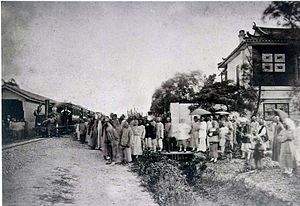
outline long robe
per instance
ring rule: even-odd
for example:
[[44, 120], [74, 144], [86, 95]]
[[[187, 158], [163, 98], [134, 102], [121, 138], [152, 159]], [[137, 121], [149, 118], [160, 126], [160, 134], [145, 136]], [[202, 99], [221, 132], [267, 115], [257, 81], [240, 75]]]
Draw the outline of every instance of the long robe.
[[178, 133], [176, 137], [177, 140], [185, 140], [189, 139], [189, 135], [190, 125], [189, 125], [185, 123], [179, 123], [178, 126]]
[[285, 130], [281, 131], [279, 136], [279, 140], [281, 143], [281, 147], [279, 159], [279, 163], [282, 168], [294, 168], [294, 161], [295, 161], [294, 157], [294, 153], [293, 149], [294, 149], [293, 145], [294, 135], [294, 131], [290, 130]]
[[133, 135], [133, 139], [131, 147], [131, 151], [132, 155], [142, 155], [142, 144], [141, 140], [142, 134], [143, 131], [141, 127], [137, 126], [133, 126], [132, 129]]
[[90, 147], [95, 148], [97, 145], [97, 138], [98, 134], [97, 127], [97, 122], [95, 121], [91, 128], [90, 134], [90, 138], [89, 145]]
[[280, 150], [281, 148], [281, 143], [278, 138], [279, 138], [279, 136], [280, 132], [284, 129], [283, 125], [280, 123], [279, 123], [275, 126], [273, 142], [272, 153], [272, 160], [275, 161], [279, 161]]
[[103, 147], [101, 143], [102, 143], [102, 139], [101, 141], [102, 135], [102, 129], [103, 127], [101, 119], [98, 121], [97, 130], [97, 147], [99, 148]]
[[294, 136], [295, 138], [293, 142], [294, 150], [294, 157], [296, 166], [300, 172], [299, 168], [300, 170], [300, 134], [299, 136], [300, 132], [300, 127], [297, 127], [294, 132]]
[[194, 148], [198, 147], [199, 132], [200, 128], [200, 123], [198, 122], [194, 122], [192, 123], [191, 132], [191, 141], [190, 146]]
[[203, 121], [201, 122], [200, 123], [199, 138], [199, 142], [198, 149], [203, 152], [205, 152], [207, 149], [207, 145], [206, 141], [207, 137], [207, 123], [204, 121]]

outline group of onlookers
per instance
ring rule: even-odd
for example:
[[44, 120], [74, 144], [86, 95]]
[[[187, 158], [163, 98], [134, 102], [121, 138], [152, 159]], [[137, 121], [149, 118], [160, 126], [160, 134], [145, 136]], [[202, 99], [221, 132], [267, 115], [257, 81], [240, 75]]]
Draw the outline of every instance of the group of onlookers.
[[11, 118], [9, 114], [6, 119], [3, 121], [2, 122], [2, 137], [6, 139], [19, 140], [24, 139], [25, 137], [26, 126], [26, 122], [22, 119], [17, 120], [16, 118]]
[[[285, 168], [285, 173], [290, 174], [295, 165], [297, 159], [299, 163], [299, 151], [295, 151], [295, 143], [297, 147], [295, 132], [295, 126], [292, 120], [288, 119], [281, 120], [277, 115], [272, 122], [267, 125], [263, 119], [253, 116], [250, 121], [248, 118], [225, 115], [213, 116], [194, 116], [192, 124], [188, 124], [184, 122], [176, 124], [176, 130], [171, 122], [170, 116], [164, 119], [160, 117], [150, 119], [139, 117], [129, 117], [127, 120], [123, 114], [119, 119], [114, 113], [109, 117], [107, 116], [91, 117], [85, 122], [82, 118], [77, 125], [77, 138], [83, 143], [87, 142], [92, 149], [99, 149], [103, 151], [104, 157], [110, 165], [116, 162], [128, 163], [136, 160], [146, 149], [155, 152], [168, 152], [173, 151], [186, 152], [188, 148], [193, 152], [201, 152], [207, 156], [211, 162], [216, 162], [220, 159], [226, 159], [230, 161], [234, 157], [238, 157], [246, 160], [246, 165], [250, 165], [254, 161], [256, 169], [262, 169], [262, 159], [265, 155], [265, 151], [272, 152], [272, 159], [279, 162], [282, 167]], [[174, 134], [175, 129], [177, 133]]]

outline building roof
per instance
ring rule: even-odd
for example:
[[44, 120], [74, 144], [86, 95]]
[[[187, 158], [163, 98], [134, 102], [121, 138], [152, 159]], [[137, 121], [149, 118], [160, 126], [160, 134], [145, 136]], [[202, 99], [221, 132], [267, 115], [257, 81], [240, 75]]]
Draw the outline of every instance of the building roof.
[[49, 100], [54, 103], [56, 103], [56, 101], [34, 93], [24, 90], [20, 88], [18, 87], [20, 86], [10, 84], [8, 83], [4, 83], [2, 86], [2, 90], [5, 89], [6, 89], [21, 96], [27, 100], [38, 103], [43, 103], [46, 101], [44, 100]]
[[50, 103], [55, 103], [56, 106], [68, 105], [74, 107], [78, 109], [82, 109], [81, 108], [88, 111], [93, 112], [93, 111], [87, 109], [82, 106], [73, 104], [74, 103], [68, 102], [59, 102], [51, 99], [34, 93], [21, 89], [18, 85], [5, 82], [4, 82], [2, 86], [2, 90], [5, 89], [6, 89], [16, 94], [21, 96], [27, 100], [32, 102], [39, 103], [45, 103], [45, 100], [50, 100]]
[[224, 58], [222, 62], [218, 63], [218, 68], [225, 68], [229, 60], [247, 45], [264, 44], [287, 44], [289, 40], [294, 40], [299, 41], [300, 33], [300, 29], [282, 28], [258, 27], [255, 23], [253, 27], [254, 33], [252, 34], [251, 35], [248, 31], [243, 41], [225, 58]]

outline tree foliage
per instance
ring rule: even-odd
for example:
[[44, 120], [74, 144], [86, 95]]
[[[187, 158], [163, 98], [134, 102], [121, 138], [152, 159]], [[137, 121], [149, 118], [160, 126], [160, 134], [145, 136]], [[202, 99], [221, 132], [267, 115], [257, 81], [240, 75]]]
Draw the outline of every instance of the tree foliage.
[[203, 87], [200, 92], [195, 95], [195, 101], [198, 103], [189, 108], [192, 110], [196, 108], [200, 107], [207, 110], [214, 111], [216, 105], [225, 105], [228, 111], [235, 111], [243, 113], [245, 109], [251, 111], [255, 108], [255, 99], [257, 95], [255, 91], [248, 87], [248, 88], [244, 86], [233, 83], [233, 81], [229, 80], [220, 82], [216, 81], [216, 73], [207, 77]]
[[292, 28], [300, 27], [300, 2], [298, 1], [274, 1], [264, 10], [263, 15], [263, 19], [265, 20], [268, 16], [270, 20], [271, 19], [276, 19], [278, 24], [284, 26], [288, 26]]
[[170, 103], [175, 102], [185, 103], [189, 103], [194, 101], [194, 97], [197, 92], [199, 92], [203, 84], [204, 78], [201, 71], [192, 71], [188, 73], [178, 73], [173, 77], [162, 83], [160, 87], [156, 89], [152, 97], [152, 102], [150, 110], [155, 113], [160, 114], [167, 113], [170, 109]]

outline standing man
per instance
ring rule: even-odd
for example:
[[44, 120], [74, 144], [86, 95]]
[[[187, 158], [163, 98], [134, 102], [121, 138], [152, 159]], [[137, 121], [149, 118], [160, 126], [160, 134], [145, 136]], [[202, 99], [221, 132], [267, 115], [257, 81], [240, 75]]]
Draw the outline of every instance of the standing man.
[[276, 125], [275, 124], [274, 134], [272, 150], [272, 160], [278, 162], [279, 160], [281, 146], [281, 142], [279, 140], [279, 135], [282, 130], [284, 130], [284, 127], [280, 120], [280, 118], [279, 116], [275, 116], [274, 121]]
[[104, 156], [106, 160], [108, 160], [107, 164], [111, 164], [114, 165], [115, 163], [114, 155], [113, 146], [115, 140], [118, 139], [117, 133], [110, 122], [108, 116], [105, 120], [105, 125], [103, 131], [103, 136], [105, 144], [105, 149]]
[[167, 117], [167, 123], [165, 125], [165, 135], [163, 143], [164, 143], [164, 147], [163, 148], [168, 152], [170, 152], [172, 148], [171, 147], [172, 132], [172, 128], [171, 119], [170, 117]]
[[61, 112], [62, 123], [65, 129], [66, 133], [68, 133], [68, 132], [69, 116], [71, 115], [71, 111], [67, 109], [69, 108], [65, 107]]
[[80, 140], [81, 144], [84, 144], [85, 142], [86, 135], [87, 131], [87, 127], [83, 119], [80, 119], [79, 128]]
[[161, 118], [159, 117], [157, 118], [156, 131], [156, 138], [159, 149], [159, 151], [162, 151], [163, 146], [163, 142], [162, 141], [164, 137], [164, 126], [162, 122], [161, 123]]
[[252, 116], [252, 119], [250, 120], [252, 120], [250, 124], [250, 134], [256, 133], [257, 135], [259, 128], [259, 122], [257, 121], [257, 117], [256, 116]]
[[97, 127], [97, 149], [101, 150], [102, 146], [101, 143], [102, 139], [101, 141], [103, 130], [102, 131], [103, 126], [103, 123], [102, 123], [104, 120], [104, 116], [101, 116], [99, 119]]
[[196, 151], [197, 147], [198, 149], [199, 135], [200, 125], [199, 120], [197, 116], [194, 116], [194, 121], [191, 126], [191, 130], [190, 132], [191, 136], [191, 140], [192, 152]]

